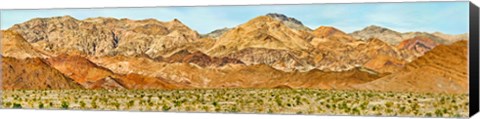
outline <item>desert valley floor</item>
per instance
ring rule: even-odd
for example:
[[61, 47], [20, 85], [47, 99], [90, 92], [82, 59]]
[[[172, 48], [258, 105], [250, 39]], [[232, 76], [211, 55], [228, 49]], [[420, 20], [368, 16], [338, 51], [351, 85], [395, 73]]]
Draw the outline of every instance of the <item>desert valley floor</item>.
[[333, 115], [399, 116], [451, 117], [468, 117], [468, 95], [440, 94], [424, 93], [405, 93], [362, 91], [344, 91], [305, 89], [199, 89], [194, 90], [26, 90], [4, 91], [3, 97], [3, 107], [35, 109], [43, 109], [108, 110], [143, 111], [161, 111], [184, 112], [210, 112], [233, 113], [252, 113], [275, 114], [310, 114]]

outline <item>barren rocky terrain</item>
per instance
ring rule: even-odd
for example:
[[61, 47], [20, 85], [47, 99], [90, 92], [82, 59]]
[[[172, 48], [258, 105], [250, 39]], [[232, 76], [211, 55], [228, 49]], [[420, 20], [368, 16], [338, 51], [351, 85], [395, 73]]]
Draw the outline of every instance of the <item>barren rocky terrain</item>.
[[[278, 87], [328, 89], [349, 89], [385, 80], [391, 80], [395, 75], [404, 76], [405, 69], [411, 67], [419, 62], [426, 62], [422, 65], [436, 71], [430, 74], [439, 77], [433, 78], [419, 79], [412, 85], [397, 85], [400, 92], [402, 88], [417, 89], [426, 89], [421, 91], [432, 92], [431, 88], [439, 88], [445, 93], [466, 93], [466, 63], [446, 62], [440, 58], [432, 57], [439, 56], [466, 62], [466, 52], [453, 50], [446, 52], [432, 52], [437, 50], [448, 49], [452, 47], [466, 47], [465, 41], [461, 35], [449, 35], [438, 32], [434, 33], [414, 32], [401, 33], [378, 26], [370, 26], [364, 29], [349, 34], [331, 26], [321, 26], [313, 30], [303, 25], [300, 20], [276, 13], [271, 13], [266, 15], [253, 18], [249, 21], [232, 28], [225, 28], [206, 35], [200, 35], [177, 19], [167, 22], [158, 21], [154, 19], [136, 20], [108, 18], [100, 17], [81, 20], [68, 16], [45, 18], [36, 18], [23, 23], [17, 24], [6, 30], [2, 30], [2, 58], [20, 61], [14, 63], [26, 63], [24, 67], [41, 67], [48, 70], [38, 71], [60, 75], [51, 79], [62, 78], [72, 84], [79, 84], [81, 88], [90, 89], [171, 89], [198, 88], [273, 88]], [[415, 85], [421, 83], [453, 78], [457, 76], [456, 83], [445, 83], [447, 87], [456, 87], [453, 89], [433, 86]], [[31, 77], [13, 76], [4, 73], [6, 78], [3, 82], [23, 79], [17, 83], [27, 85], [33, 85], [39, 83]], [[19, 87], [4, 85], [3, 89], [30, 89], [27, 87]], [[44, 65], [29, 66], [29, 60], [35, 61]], [[3, 64], [14, 65], [6, 59]], [[454, 74], [440, 72], [460, 72]], [[20, 73], [17, 69], [11, 74]], [[422, 74], [424, 70], [420, 70], [416, 73]]]

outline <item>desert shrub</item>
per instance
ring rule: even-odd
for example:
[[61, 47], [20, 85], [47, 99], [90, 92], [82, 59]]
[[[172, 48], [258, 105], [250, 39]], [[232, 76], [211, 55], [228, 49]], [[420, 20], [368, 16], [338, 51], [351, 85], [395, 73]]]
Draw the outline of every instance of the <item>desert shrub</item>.
[[402, 106], [399, 108], [400, 112], [403, 112], [401, 113], [405, 112], [406, 107]]
[[85, 108], [86, 107], [86, 103], [84, 101], [80, 101], [79, 103], [81, 108]]
[[273, 112], [273, 110], [272, 109], [268, 109], [267, 113], [272, 114]]
[[432, 117], [432, 113], [429, 112], [424, 115], [427, 117]]
[[166, 105], [163, 105], [162, 110], [164, 111], [168, 111], [172, 108]]
[[360, 115], [361, 113], [359, 109], [357, 108], [353, 108], [352, 111], [353, 115], [354, 114]]
[[209, 111], [210, 107], [208, 106], [203, 106], [202, 109], [207, 112]]
[[5, 107], [11, 107], [12, 103], [10, 102], [6, 102], [5, 105]]
[[303, 112], [301, 111], [297, 111], [296, 114], [303, 114]]
[[110, 104], [114, 105], [117, 110], [120, 109], [120, 103], [116, 102], [114, 102]]
[[129, 108], [133, 106], [135, 102], [133, 101], [135, 100], [130, 100], [127, 104], [128, 109]]
[[45, 108], [44, 107], [44, 104], [42, 103], [41, 103], [37, 106], [41, 109]]
[[18, 103], [13, 103], [13, 107], [11, 108], [22, 108], [22, 105]]
[[443, 112], [442, 110], [438, 109], [435, 110], [435, 115], [438, 117], [442, 117], [444, 113]]
[[391, 108], [393, 106], [393, 102], [386, 102], [385, 105], [387, 108]]
[[92, 108], [94, 109], [98, 108], [98, 106], [96, 102], [97, 101], [92, 101], [91, 104]]
[[69, 107], [69, 103], [65, 101], [62, 101], [61, 106], [62, 109], [68, 109]]
[[372, 111], [376, 111], [377, 110], [377, 106], [373, 106], [372, 109]]

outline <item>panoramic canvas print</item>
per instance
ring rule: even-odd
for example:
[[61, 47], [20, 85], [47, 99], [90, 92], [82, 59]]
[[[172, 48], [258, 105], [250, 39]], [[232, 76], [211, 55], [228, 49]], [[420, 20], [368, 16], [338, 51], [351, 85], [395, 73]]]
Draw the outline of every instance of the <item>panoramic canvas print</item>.
[[118, 8], [59, 9], [1, 10], [1, 108], [91, 110], [150, 111], [185, 112], [330, 115], [399, 116], [434, 117], [468, 117], [469, 96], [468, 61], [468, 2], [422, 2], [416, 3], [315, 4], [281, 5], [221, 6], [197, 6]]

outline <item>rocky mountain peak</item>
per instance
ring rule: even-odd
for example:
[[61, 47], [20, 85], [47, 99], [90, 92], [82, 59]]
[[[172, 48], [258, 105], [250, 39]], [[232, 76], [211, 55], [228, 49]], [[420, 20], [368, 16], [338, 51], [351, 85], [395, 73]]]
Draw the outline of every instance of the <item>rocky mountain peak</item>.
[[54, 19], [57, 18], [57, 19], [70, 20], [78, 20], [73, 17], [69, 15], [65, 15], [65, 16], [54, 17]]
[[187, 26], [183, 24], [177, 19], [168, 22], [164, 22], [153, 19], [136, 20], [99, 17], [93, 18], [88, 18], [84, 20], [77, 20], [70, 16], [62, 16], [60, 17], [55, 17], [34, 19], [14, 26], [9, 29], [19, 33], [30, 43], [38, 49], [47, 52], [54, 54], [65, 53], [76, 51], [87, 54], [96, 56], [124, 54], [125, 55], [132, 55], [147, 54], [150, 56], [160, 56], [161, 53], [173, 51], [173, 50], [199, 38], [198, 32], [192, 30]]
[[376, 25], [370, 25], [364, 28], [365, 29], [386, 29], [386, 28]]
[[280, 21], [289, 27], [297, 30], [302, 30], [311, 31], [311, 29], [303, 25], [303, 23], [296, 19], [292, 17], [289, 17], [283, 14], [275, 13], [269, 13], [264, 16], [267, 16], [273, 18], [276, 20]]
[[259, 16], [226, 32], [216, 41], [213, 47], [206, 52], [207, 55], [218, 57], [227, 57], [239, 60], [248, 65], [261, 64], [265, 64], [284, 71], [301, 70], [309, 70], [311, 66], [307, 63], [310, 56], [306, 53], [314, 48], [304, 38], [303, 30], [296, 30], [287, 26], [284, 22], [268, 16]]
[[354, 38], [358, 39], [363, 40], [368, 40], [372, 38], [377, 38], [383, 40], [383, 41], [393, 45], [395, 45], [399, 43], [404, 39], [401, 33], [391, 30], [390, 29], [374, 25], [370, 25], [370, 26], [364, 28], [364, 29], [357, 31], [354, 32], [349, 35], [352, 35]]
[[326, 38], [330, 40], [334, 40], [344, 42], [350, 42], [350, 43], [355, 41], [355, 39], [349, 35], [342, 31], [336, 28], [329, 26], [321, 26], [319, 27], [313, 31], [312, 32], [313, 35], [318, 38]]
[[276, 19], [282, 21], [292, 22], [296, 24], [303, 25], [301, 21], [300, 23], [300, 21], [296, 19], [291, 17], [287, 17], [286, 15], [277, 13], [269, 13], [265, 15]]
[[176, 18], [175, 17], [172, 21], [172, 22], [177, 23], [183, 23], [181, 21]]
[[344, 32], [333, 27], [329, 26], [321, 26], [319, 27], [312, 32], [314, 34], [318, 37], [327, 37], [329, 36], [338, 34], [339, 35], [347, 35]]
[[375, 25], [371, 25], [367, 27], [362, 30], [362, 31], [371, 32], [376, 32], [383, 33], [385, 32], [398, 33], [398, 32], [391, 30], [387, 28]]
[[173, 19], [173, 20], [166, 23], [168, 27], [169, 25], [170, 29], [180, 29], [184, 30], [188, 29], [189, 31], [193, 31], [193, 30], [189, 28], [189, 27], [184, 24], [179, 20], [177, 18]]
[[436, 32], [432, 33], [432, 35], [446, 40], [447, 44], [450, 43], [451, 43], [461, 40], [467, 40], [468, 38], [468, 33], [459, 34], [453, 35], [449, 34], [445, 34], [441, 32]]
[[[304, 39], [302, 39], [301, 34], [297, 32], [293, 29], [288, 27], [288, 25], [282, 23], [282, 22], [275, 19], [271, 17], [263, 16], [259, 16], [233, 29], [226, 33], [221, 37], [224, 39], [219, 42], [226, 41], [231, 42], [232, 39], [235, 39], [246, 42], [245, 44], [249, 45], [258, 44], [249, 41], [259, 41], [258, 45], [262, 44], [263, 45], [267, 45], [265, 43], [280, 43], [276, 45], [288, 47], [296, 47], [294, 46], [303, 47], [307, 47], [308, 45]], [[258, 39], [264, 40], [262, 41]]]
[[233, 28], [228, 28], [227, 27], [223, 28], [217, 29], [209, 33], [202, 35], [202, 37], [208, 37], [216, 39], [228, 31], [232, 29]]

